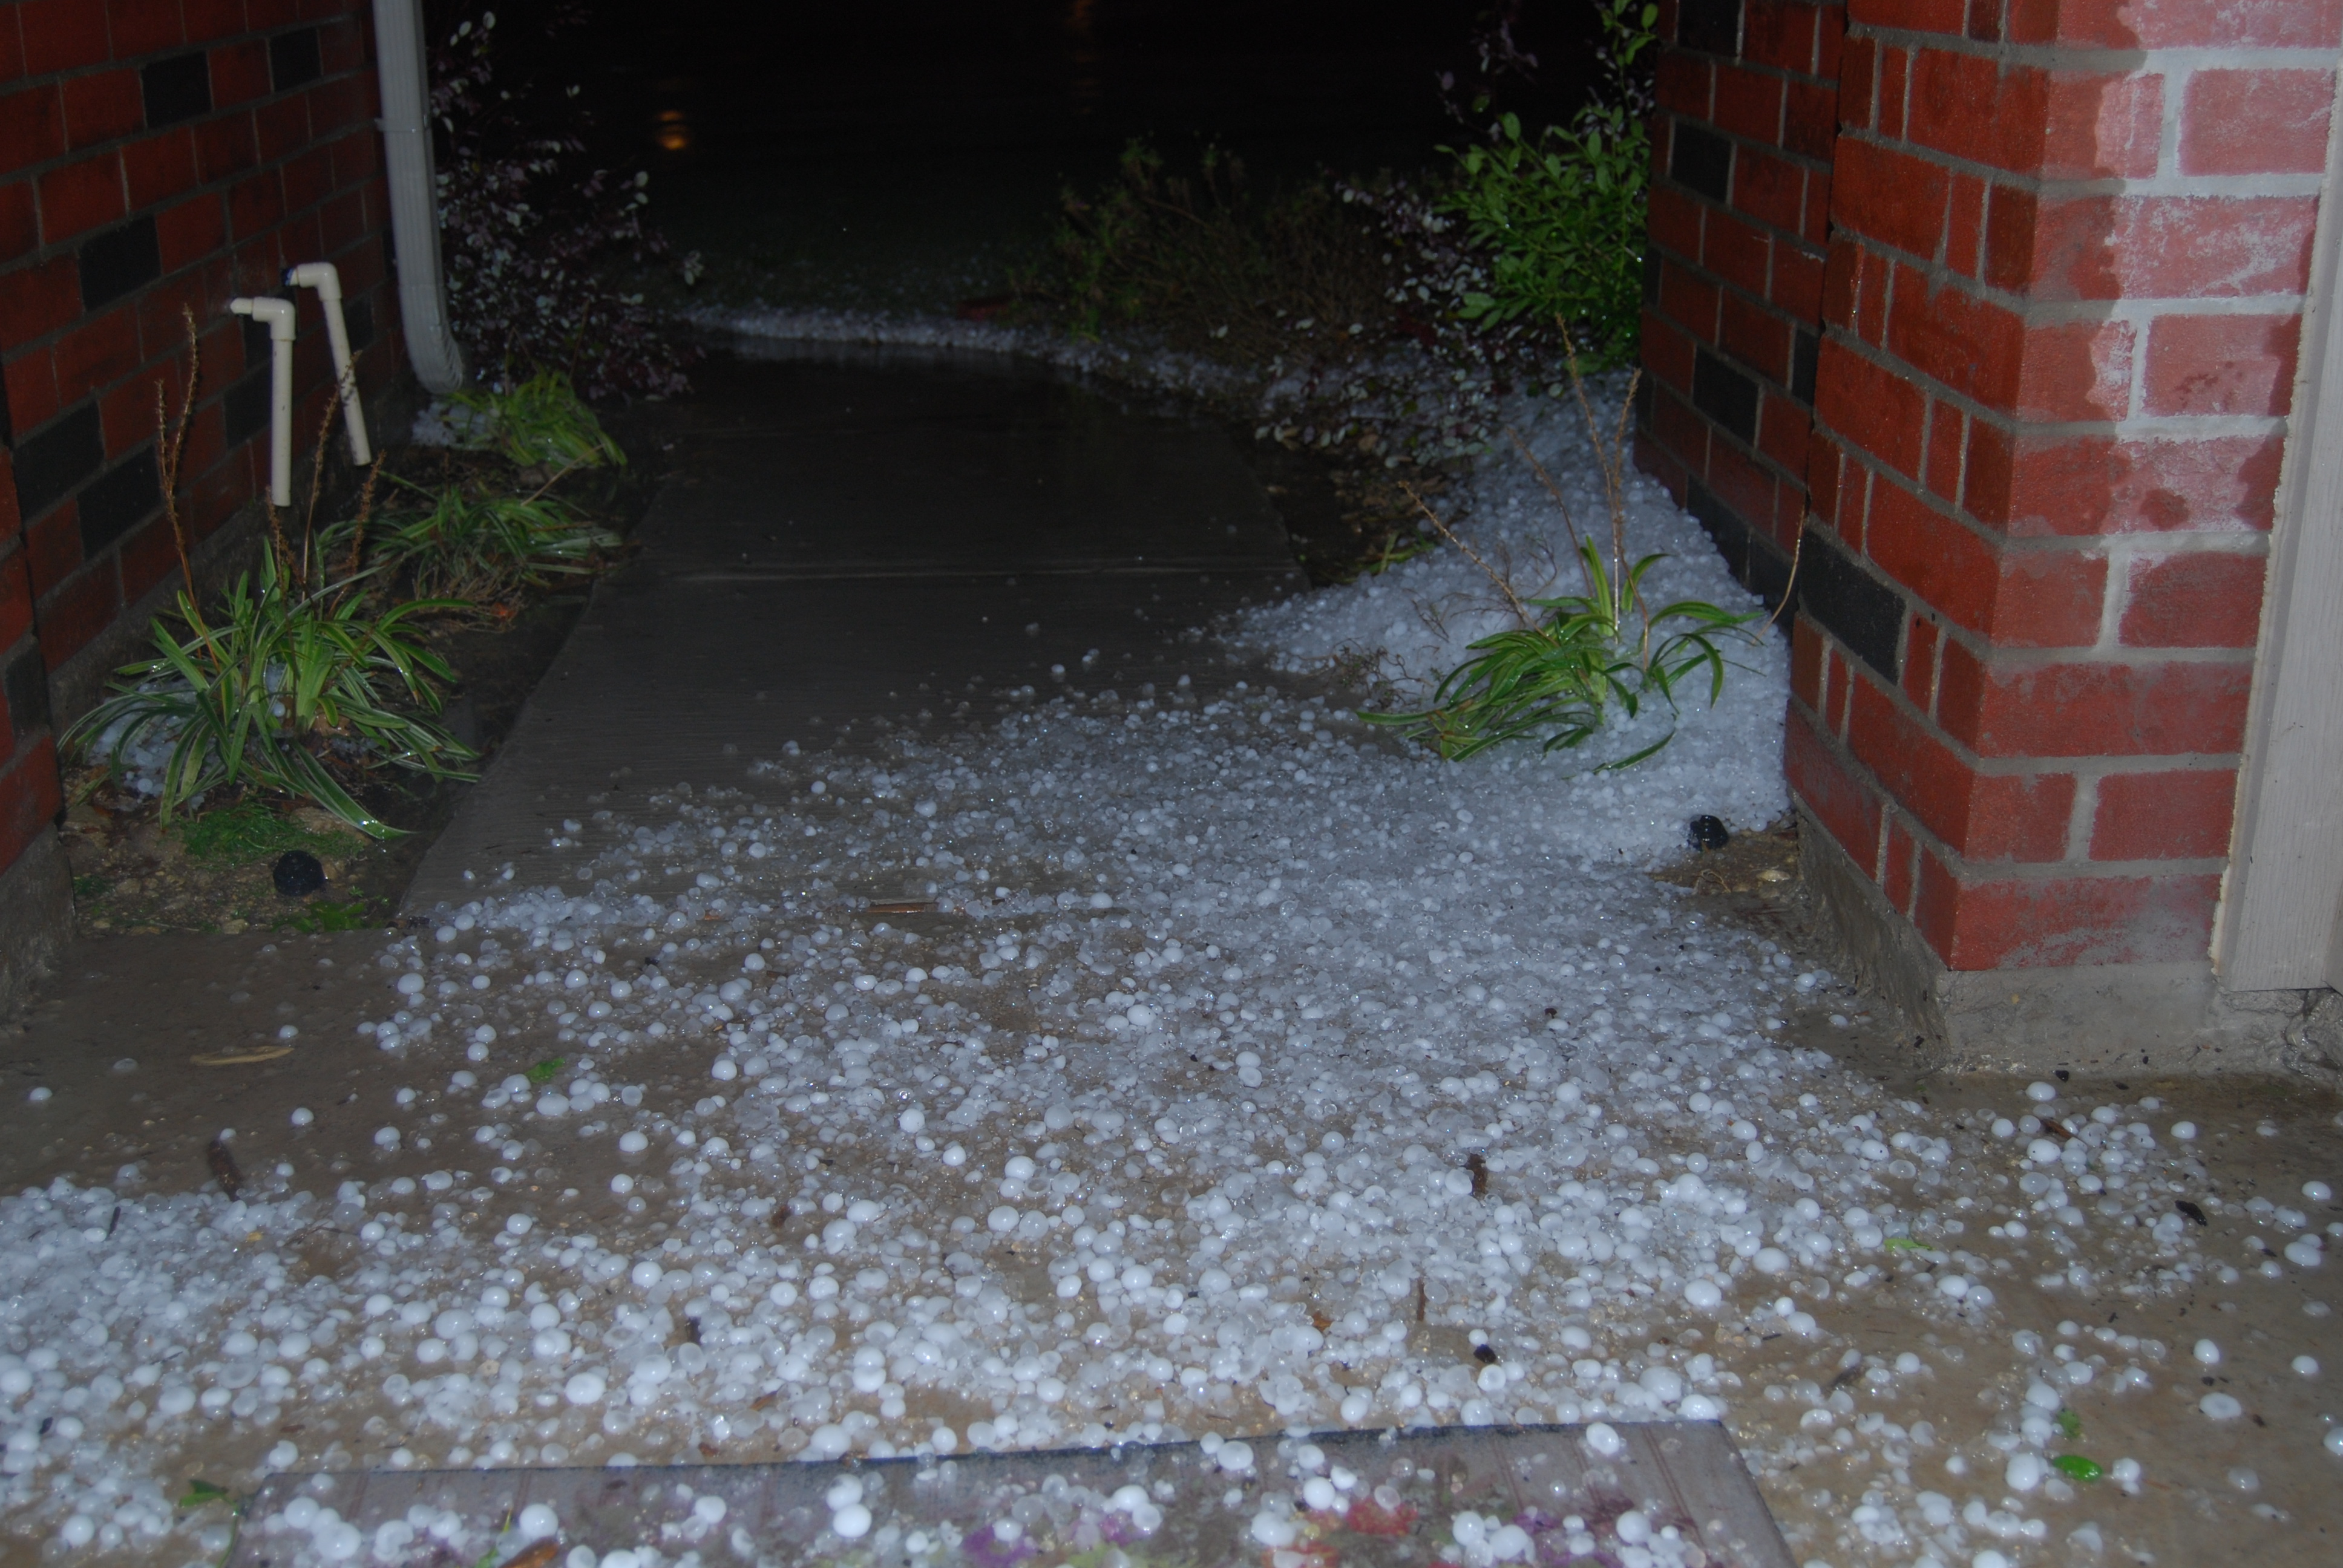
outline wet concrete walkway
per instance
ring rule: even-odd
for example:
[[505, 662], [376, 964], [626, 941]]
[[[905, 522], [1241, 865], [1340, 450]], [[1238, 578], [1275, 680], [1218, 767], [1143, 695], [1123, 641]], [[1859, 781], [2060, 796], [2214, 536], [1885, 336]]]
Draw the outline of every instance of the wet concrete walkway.
[[1196, 662], [1177, 638], [1224, 611], [1303, 586], [1273, 508], [1227, 437], [1215, 427], [1131, 407], [1005, 359], [808, 347], [713, 367], [703, 396], [663, 422], [674, 471], [635, 537], [638, 556], [598, 586], [588, 612], [486, 776], [424, 862], [406, 901], [414, 911], [464, 900], [507, 866], [527, 885], [552, 835], [678, 783], [750, 788], [746, 764], [793, 740], [835, 742], [839, 725], [871, 716], [988, 709], [999, 688], [1051, 687], [1053, 665], [1078, 681], [1174, 678]]

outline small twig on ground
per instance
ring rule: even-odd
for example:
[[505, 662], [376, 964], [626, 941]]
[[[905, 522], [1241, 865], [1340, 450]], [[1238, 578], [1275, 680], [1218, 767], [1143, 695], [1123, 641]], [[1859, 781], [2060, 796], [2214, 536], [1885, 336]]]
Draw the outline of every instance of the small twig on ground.
[[239, 1197], [243, 1183], [243, 1176], [224, 1139], [216, 1136], [210, 1142], [206, 1151], [208, 1168], [229, 1200], [234, 1201]]
[[1536, 626], [1535, 618], [1507, 580], [1489, 565], [1485, 559], [1447, 525], [1412, 486], [1403, 481], [1400, 487], [1437, 531], [1484, 573], [1500, 591], [1519, 622], [1525, 629]]

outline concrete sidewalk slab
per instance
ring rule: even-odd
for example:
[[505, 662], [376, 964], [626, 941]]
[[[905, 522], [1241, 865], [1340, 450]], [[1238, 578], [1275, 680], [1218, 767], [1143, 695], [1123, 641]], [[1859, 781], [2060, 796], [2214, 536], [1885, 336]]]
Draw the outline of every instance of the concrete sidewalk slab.
[[1131, 407], [1032, 367], [984, 357], [821, 348], [719, 367], [705, 401], [678, 408], [669, 431], [675, 467], [638, 532], [638, 557], [598, 586], [588, 610], [482, 781], [424, 861], [406, 900], [411, 910], [464, 900], [508, 863], [523, 881], [549, 836], [653, 788], [746, 784], [746, 763], [840, 719], [925, 709], [939, 716], [1002, 688], [1052, 686], [1052, 669], [1136, 682], [1173, 680], [1196, 662], [1178, 636], [1233, 608], [1302, 587], [1274, 510], [1223, 432], [1205, 424]]

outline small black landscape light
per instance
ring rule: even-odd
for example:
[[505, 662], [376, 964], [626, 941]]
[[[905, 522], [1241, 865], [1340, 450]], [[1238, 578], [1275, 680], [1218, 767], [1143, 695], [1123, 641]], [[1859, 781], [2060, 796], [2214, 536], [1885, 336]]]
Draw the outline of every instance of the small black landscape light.
[[1704, 814], [1692, 819], [1688, 826], [1687, 839], [1694, 849], [1705, 851], [1725, 848], [1731, 841], [1731, 836], [1723, 821], [1715, 816]]
[[304, 849], [293, 849], [286, 851], [276, 860], [272, 869], [272, 880], [277, 893], [287, 898], [302, 898], [316, 892], [324, 887], [327, 879], [323, 865], [315, 854]]

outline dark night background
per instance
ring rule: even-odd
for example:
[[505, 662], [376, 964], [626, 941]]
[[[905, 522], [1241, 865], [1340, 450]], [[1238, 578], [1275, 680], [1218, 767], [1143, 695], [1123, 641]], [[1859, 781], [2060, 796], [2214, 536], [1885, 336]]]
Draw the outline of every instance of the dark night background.
[[[1257, 180], [1421, 168], [1470, 133], [1443, 106], [1439, 74], [1449, 71], [1466, 99], [1479, 74], [1473, 41], [1483, 7], [1430, 0], [589, 0], [582, 6], [561, 0], [452, 0], [431, 10], [435, 34], [494, 9], [501, 81], [579, 88], [597, 158], [653, 171], [654, 216], [681, 249], [707, 250], [716, 293], [774, 303], [930, 307], [986, 286], [1047, 237], [1062, 187], [1103, 180], [1127, 141], [1142, 136], [1176, 158], [1214, 141], [1245, 157]], [[1535, 81], [1504, 81], [1500, 102], [1532, 121], [1566, 118], [1591, 78], [1592, 15], [1585, 0], [1526, 0], [1513, 35], [1541, 62]], [[578, 25], [551, 25], [563, 10], [585, 12]]]

